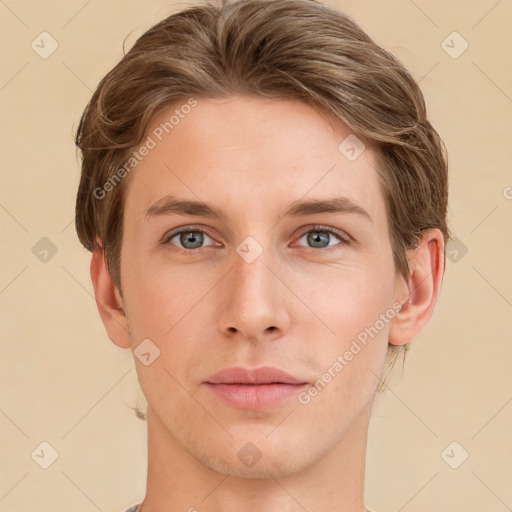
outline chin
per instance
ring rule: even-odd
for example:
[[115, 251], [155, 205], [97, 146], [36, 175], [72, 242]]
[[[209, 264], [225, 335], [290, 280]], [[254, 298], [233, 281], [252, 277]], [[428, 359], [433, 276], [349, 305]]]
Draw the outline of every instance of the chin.
[[304, 469], [314, 461], [314, 453], [310, 453], [303, 442], [295, 442], [290, 435], [287, 439], [277, 435], [272, 440], [268, 438], [269, 430], [268, 427], [263, 435], [244, 435], [234, 436], [230, 441], [228, 446], [215, 445], [217, 449], [212, 450], [212, 443], [208, 447], [203, 447], [196, 444], [191, 453], [199, 462], [211, 470], [221, 474], [242, 478], [260, 479], [281, 478], [295, 475]]
[[291, 458], [287, 458], [286, 463], [283, 463], [282, 459], [274, 455], [270, 457], [262, 457], [253, 467], [245, 467], [238, 459], [234, 460], [228, 460], [211, 457], [202, 457], [200, 462], [211, 470], [228, 476], [240, 478], [256, 479], [282, 478], [294, 475], [301, 471], [307, 464], [301, 464]]

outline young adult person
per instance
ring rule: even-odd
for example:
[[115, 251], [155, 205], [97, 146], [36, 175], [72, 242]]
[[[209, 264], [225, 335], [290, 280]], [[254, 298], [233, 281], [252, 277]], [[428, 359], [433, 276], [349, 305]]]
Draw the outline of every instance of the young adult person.
[[132, 350], [140, 385], [147, 401], [148, 465], [146, 496], [129, 511], [146, 512], [192, 511], [205, 512], [365, 512], [364, 482], [367, 435], [373, 399], [386, 369], [427, 324], [434, 310], [444, 274], [445, 245], [450, 236], [446, 221], [448, 193], [446, 148], [427, 118], [423, 94], [405, 67], [339, 10], [307, 0], [231, 0], [196, 4], [170, 16], [148, 30], [98, 85], [81, 119], [76, 142], [82, 153], [82, 172], [76, 204], [76, 227], [81, 243], [92, 252], [91, 273], [98, 309], [109, 337], [117, 346]]

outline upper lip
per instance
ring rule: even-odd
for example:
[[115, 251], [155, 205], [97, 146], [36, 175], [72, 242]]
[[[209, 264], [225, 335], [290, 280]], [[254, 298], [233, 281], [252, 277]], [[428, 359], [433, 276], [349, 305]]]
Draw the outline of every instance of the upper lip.
[[251, 369], [247, 369], [240, 367], [234, 367], [225, 369], [214, 374], [206, 380], [207, 383], [218, 384], [269, 384], [273, 383], [302, 384], [307, 383], [302, 379], [294, 377], [283, 370], [268, 366]]

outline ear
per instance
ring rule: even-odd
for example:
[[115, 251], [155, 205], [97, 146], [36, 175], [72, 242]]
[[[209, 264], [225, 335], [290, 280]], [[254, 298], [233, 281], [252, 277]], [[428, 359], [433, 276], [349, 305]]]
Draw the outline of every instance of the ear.
[[122, 348], [131, 348], [131, 342], [122, 299], [113, 279], [108, 270], [105, 254], [102, 249], [94, 249], [92, 255], [90, 270], [97, 306], [108, 336], [113, 343]]
[[443, 235], [439, 229], [430, 229], [424, 231], [419, 247], [412, 250], [409, 261], [410, 277], [406, 280], [402, 278], [398, 301], [402, 304], [402, 308], [393, 319], [390, 325], [389, 338], [389, 345], [403, 345], [411, 341], [420, 334], [432, 316], [439, 294], [443, 277], [445, 264]]

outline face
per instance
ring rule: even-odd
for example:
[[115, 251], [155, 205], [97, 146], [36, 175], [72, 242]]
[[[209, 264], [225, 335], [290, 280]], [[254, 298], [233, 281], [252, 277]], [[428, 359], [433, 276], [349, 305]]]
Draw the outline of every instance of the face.
[[[369, 407], [383, 369], [388, 343], [388, 333], [397, 304], [399, 280], [394, 267], [383, 195], [379, 187], [373, 151], [369, 146], [357, 157], [341, 143], [351, 132], [348, 127], [300, 102], [241, 97], [201, 100], [165, 132], [161, 127], [178, 107], [169, 108], [154, 119], [148, 132], [154, 143], [130, 176], [125, 201], [121, 272], [124, 306], [133, 349], [149, 338], [151, 364], [135, 359], [139, 379], [153, 418], [161, 424], [172, 440], [204, 465], [224, 474], [245, 476], [290, 475], [308, 466], [330, 451]], [[208, 385], [215, 373], [233, 367], [252, 369], [265, 366], [282, 369], [304, 385]], [[241, 463], [244, 453], [262, 456], [257, 464]]]

